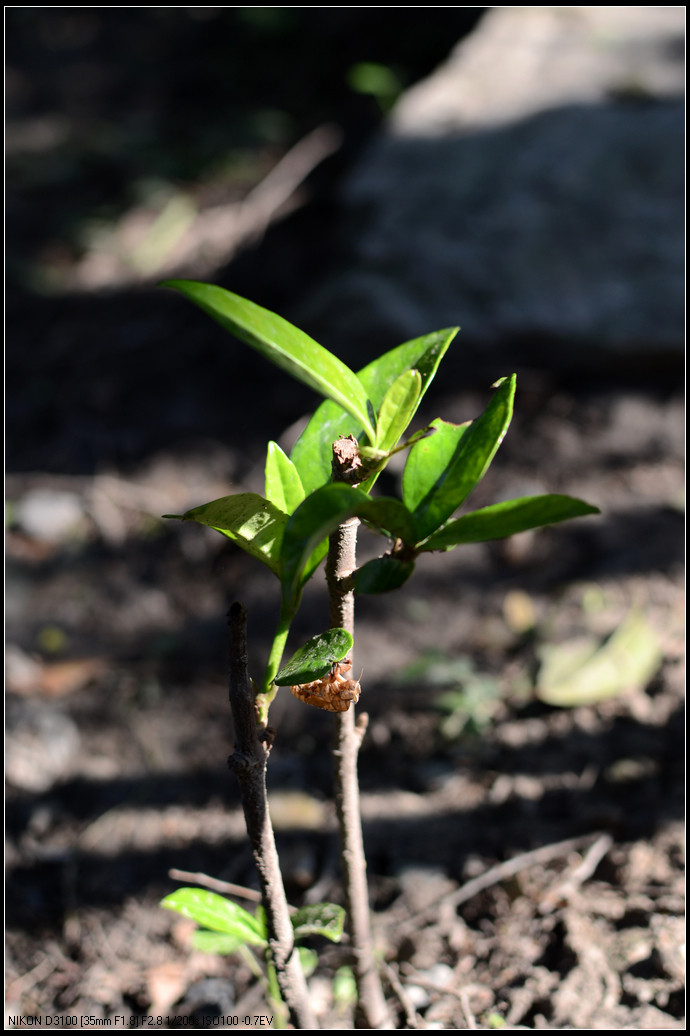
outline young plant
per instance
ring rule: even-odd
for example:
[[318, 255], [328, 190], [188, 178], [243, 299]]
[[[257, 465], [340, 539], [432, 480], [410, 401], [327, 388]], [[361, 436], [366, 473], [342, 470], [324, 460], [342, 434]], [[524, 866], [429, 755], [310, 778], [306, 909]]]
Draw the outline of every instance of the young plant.
[[[246, 618], [240, 604], [230, 610], [231, 643], [230, 694], [238, 745], [230, 762], [242, 785], [246, 821], [262, 884], [270, 959], [293, 1020], [300, 1027], [314, 1027], [298, 962], [266, 803], [265, 768], [273, 732], [267, 726], [269, 708], [280, 686], [288, 686], [300, 701], [334, 713], [337, 730], [334, 757], [347, 921], [358, 994], [357, 1027], [391, 1027], [376, 965], [371, 936], [357, 781], [357, 753], [366, 729], [366, 713], [355, 724], [353, 704], [362, 690], [352, 673], [355, 594], [390, 592], [406, 583], [423, 553], [451, 550], [462, 544], [503, 538], [518, 532], [597, 512], [596, 508], [569, 496], [548, 494], [511, 500], [455, 516], [486, 471], [511, 423], [516, 375], [500, 379], [483, 414], [460, 425], [438, 419], [405, 440], [407, 430], [458, 328], [423, 335], [384, 354], [356, 373], [285, 319], [219, 287], [192, 281], [174, 280], [163, 284], [184, 295], [228, 330], [324, 397], [288, 456], [273, 442], [267, 444], [265, 494], [237, 493], [168, 517], [200, 522], [220, 532], [269, 568], [280, 583], [280, 615], [262, 678], [255, 683], [247, 673]], [[286, 641], [305, 585], [325, 558], [330, 607], [328, 629], [317, 633], [281, 666]], [[406, 450], [401, 498], [371, 495], [374, 484], [392, 455]], [[357, 568], [356, 534], [361, 521], [388, 542], [380, 556]]]
[[[192, 945], [203, 952], [224, 955], [239, 954], [256, 977], [264, 984], [268, 999], [276, 1013], [269, 1021], [278, 1028], [284, 1028], [288, 1022], [275, 967], [270, 955], [265, 911], [260, 906], [253, 915], [235, 903], [214, 892], [193, 888], [181, 888], [162, 899], [161, 906], [194, 920], [201, 926], [193, 935]], [[318, 935], [339, 943], [343, 935], [344, 909], [334, 904], [322, 903], [303, 907], [293, 912], [291, 921], [295, 943]], [[314, 951], [300, 945], [297, 949], [303, 970], [307, 973], [313, 971], [316, 963]], [[251, 949], [260, 950], [265, 957], [266, 967], [265, 976]]]

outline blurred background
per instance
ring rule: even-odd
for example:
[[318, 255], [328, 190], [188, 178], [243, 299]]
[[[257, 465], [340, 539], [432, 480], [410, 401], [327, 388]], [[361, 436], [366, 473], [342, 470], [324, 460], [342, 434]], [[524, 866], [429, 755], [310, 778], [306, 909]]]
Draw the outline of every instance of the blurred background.
[[[540, 492], [568, 492], [600, 507], [601, 517], [425, 559], [402, 592], [358, 602], [357, 655], [371, 727], [361, 755], [364, 820], [379, 936], [390, 961], [443, 986], [474, 960], [476, 1015], [495, 1007], [518, 1024], [589, 1025], [601, 997], [559, 999], [554, 986], [517, 1001], [537, 965], [563, 978], [563, 939], [575, 972], [589, 962], [564, 920], [529, 954], [511, 938], [510, 911], [537, 907], [533, 889], [467, 906], [447, 933], [431, 921], [412, 944], [397, 932], [423, 887], [438, 898], [487, 861], [603, 828], [625, 847], [599, 878], [654, 936], [649, 974], [633, 975], [608, 1019], [612, 1027], [679, 1027], [675, 924], [682, 801], [684, 181], [684, 8], [670, 7], [534, 8], [10, 8], [6, 10], [7, 850], [9, 1012], [188, 1013], [204, 1003], [223, 1014], [256, 995], [246, 968], [189, 952], [189, 932], [157, 908], [172, 866], [254, 884], [236, 787], [224, 764], [233, 744], [226, 689], [225, 611], [238, 598], [249, 609], [252, 664], [260, 669], [277, 614], [276, 580], [213, 532], [160, 519], [233, 491], [261, 491], [266, 440], [290, 444], [317, 401], [181, 299], [155, 286], [169, 275], [212, 281], [282, 314], [356, 368], [406, 339], [447, 326], [462, 326], [419, 417], [464, 421], [482, 412], [497, 377], [518, 371], [514, 424], [471, 505]], [[291, 901], [339, 897], [329, 754], [330, 718], [281, 695], [274, 708], [278, 739], [269, 764], [274, 810]], [[324, 628], [327, 600], [318, 575], [297, 620], [294, 645]], [[425, 1020], [466, 1026], [455, 1000], [434, 995], [418, 1008]], [[342, 1020], [327, 978], [340, 961], [327, 957], [314, 983], [323, 1019]], [[665, 908], [647, 891], [655, 881], [667, 899]], [[396, 493], [397, 468], [381, 489]], [[429, 979], [432, 961], [450, 970]]]

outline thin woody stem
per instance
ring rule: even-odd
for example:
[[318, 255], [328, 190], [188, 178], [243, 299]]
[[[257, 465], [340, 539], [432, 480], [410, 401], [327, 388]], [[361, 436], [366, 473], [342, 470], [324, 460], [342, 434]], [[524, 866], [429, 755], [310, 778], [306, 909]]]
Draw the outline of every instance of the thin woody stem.
[[275, 967], [282, 996], [288, 1008], [291, 1020], [296, 1028], [315, 1029], [319, 1027], [309, 1002], [306, 982], [294, 943], [293, 931], [268, 807], [265, 775], [270, 746], [267, 729], [260, 732], [257, 722], [254, 694], [248, 672], [246, 629], [246, 612], [242, 605], [234, 603], [228, 614], [230, 633], [230, 685], [229, 694], [235, 729], [236, 742], [234, 752], [228, 761], [240, 784], [246, 825], [259, 875], [263, 903], [266, 913], [271, 963]]
[[[358, 1028], [390, 1028], [391, 1024], [374, 955], [370, 921], [366, 868], [361, 821], [357, 764], [358, 751], [366, 728], [367, 714], [362, 714], [357, 724], [354, 707], [337, 716], [337, 742], [334, 751], [337, 811], [341, 837], [341, 852], [348, 925], [358, 993], [358, 999], [355, 1023]], [[355, 518], [343, 523], [330, 538], [326, 569], [330, 606], [330, 626], [354, 633], [354, 593], [346, 587], [346, 577], [355, 569], [356, 541], [359, 520]]]

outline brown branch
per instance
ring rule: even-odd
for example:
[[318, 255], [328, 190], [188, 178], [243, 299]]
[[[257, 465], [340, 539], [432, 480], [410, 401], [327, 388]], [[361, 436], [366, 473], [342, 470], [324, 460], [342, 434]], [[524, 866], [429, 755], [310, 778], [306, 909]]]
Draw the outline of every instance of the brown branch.
[[236, 743], [234, 752], [227, 762], [240, 782], [246, 825], [258, 871], [267, 922], [269, 947], [283, 997], [288, 1007], [293, 1024], [298, 1028], [317, 1029], [318, 1025], [309, 1002], [306, 983], [294, 942], [293, 933], [268, 806], [265, 775], [269, 750], [265, 731], [259, 732], [252, 685], [248, 673], [246, 627], [246, 612], [241, 604], [234, 603], [228, 614], [230, 633], [230, 683], [229, 694], [235, 729]]
[[[370, 920], [357, 771], [357, 756], [366, 726], [363, 715], [356, 724], [354, 707], [338, 715], [335, 753], [336, 804], [341, 837], [341, 852], [348, 927], [358, 994], [355, 1023], [358, 1028], [391, 1028], [391, 1022], [374, 956]], [[354, 634], [354, 593], [343, 586], [343, 581], [355, 569], [356, 539], [359, 520], [354, 518], [343, 523], [330, 538], [326, 569], [326, 576], [329, 592], [331, 628], [343, 628]]]

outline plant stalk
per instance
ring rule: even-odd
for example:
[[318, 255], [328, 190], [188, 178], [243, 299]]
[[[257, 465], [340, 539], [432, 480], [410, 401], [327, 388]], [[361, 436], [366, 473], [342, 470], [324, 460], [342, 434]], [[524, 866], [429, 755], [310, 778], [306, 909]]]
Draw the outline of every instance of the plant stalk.
[[[336, 804], [341, 840], [341, 854], [348, 927], [358, 994], [355, 1022], [357, 1028], [388, 1028], [392, 1027], [375, 959], [371, 930], [366, 869], [361, 820], [357, 764], [359, 748], [366, 729], [368, 718], [363, 712], [355, 724], [355, 706], [337, 716], [336, 746], [334, 752], [336, 791]], [[330, 537], [326, 569], [330, 608], [330, 624], [332, 628], [342, 628], [354, 635], [354, 593], [344, 588], [343, 583], [356, 567], [356, 542], [359, 519], [346, 520]]]
[[236, 736], [235, 750], [227, 762], [240, 782], [246, 825], [259, 875], [263, 903], [266, 913], [270, 956], [278, 977], [281, 993], [295, 1028], [318, 1029], [318, 1024], [309, 1002], [306, 982], [294, 942], [293, 931], [268, 806], [266, 786], [266, 766], [270, 748], [269, 730], [258, 728], [254, 694], [248, 671], [246, 611], [240, 603], [234, 603], [228, 613], [230, 632], [230, 679], [229, 694]]

